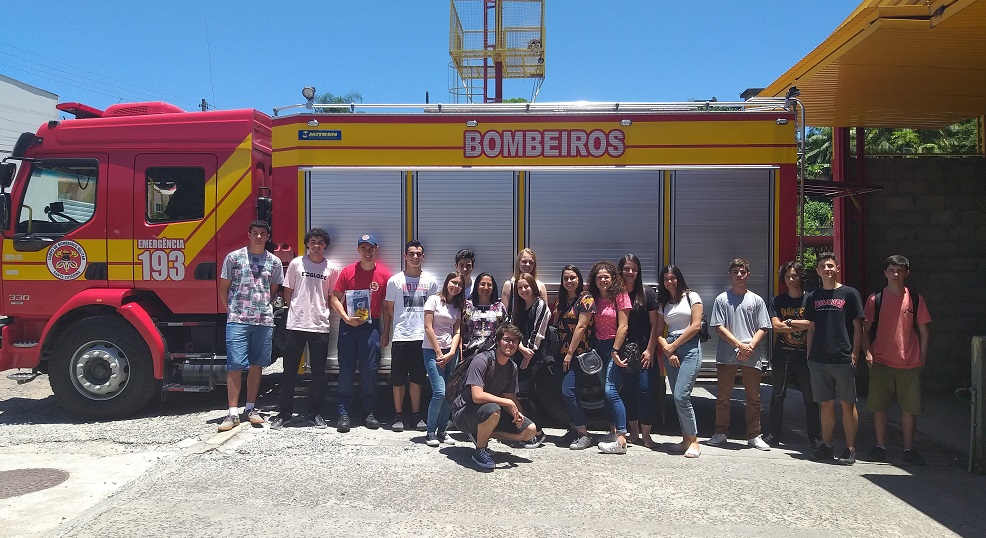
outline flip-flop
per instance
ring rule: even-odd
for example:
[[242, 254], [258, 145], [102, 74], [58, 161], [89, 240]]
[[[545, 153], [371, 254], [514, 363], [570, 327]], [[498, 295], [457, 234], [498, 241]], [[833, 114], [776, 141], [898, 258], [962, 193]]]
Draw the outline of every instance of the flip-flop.
[[690, 448], [684, 453], [684, 457], [690, 459], [699, 458], [701, 454], [701, 451], [694, 448]]

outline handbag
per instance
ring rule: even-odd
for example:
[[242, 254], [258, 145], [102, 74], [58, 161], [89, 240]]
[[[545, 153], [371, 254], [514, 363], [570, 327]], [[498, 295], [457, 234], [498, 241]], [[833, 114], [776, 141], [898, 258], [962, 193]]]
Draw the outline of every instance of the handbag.
[[[709, 327], [707, 319], [706, 314], [703, 309], [700, 328], [698, 334], [700, 342], [707, 342], [710, 338]], [[692, 304], [689, 294], [686, 290], [685, 294], [687, 301], [688, 299], [689, 308], [691, 308]]]
[[576, 359], [577, 359], [580, 371], [584, 374], [589, 375], [596, 375], [603, 371], [604, 361], [594, 349], [590, 349], [587, 352], [577, 355]]
[[629, 373], [638, 373], [642, 371], [642, 360], [641, 351], [637, 343], [633, 342], [624, 343], [618, 351], [619, 357], [627, 363], [626, 370]]

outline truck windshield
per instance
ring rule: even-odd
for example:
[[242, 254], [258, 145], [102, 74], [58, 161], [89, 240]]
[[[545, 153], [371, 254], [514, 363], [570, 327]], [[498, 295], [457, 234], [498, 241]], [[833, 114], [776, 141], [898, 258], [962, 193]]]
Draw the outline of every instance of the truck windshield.
[[36, 234], [48, 236], [62, 236], [77, 228], [91, 219], [94, 213], [98, 172], [98, 161], [91, 159], [51, 159], [32, 163], [30, 175], [24, 192], [17, 225], [17, 233]]

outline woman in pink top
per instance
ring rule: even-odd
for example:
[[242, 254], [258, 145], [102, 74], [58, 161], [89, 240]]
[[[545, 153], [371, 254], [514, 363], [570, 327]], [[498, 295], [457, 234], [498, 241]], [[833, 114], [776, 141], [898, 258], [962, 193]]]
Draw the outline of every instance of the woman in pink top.
[[632, 307], [628, 294], [624, 290], [624, 284], [613, 262], [601, 261], [593, 265], [589, 274], [589, 289], [594, 301], [593, 324], [597, 341], [594, 348], [607, 363], [605, 391], [607, 412], [616, 432], [615, 440], [599, 442], [598, 447], [602, 453], [626, 454], [626, 443], [627, 423], [625, 406], [619, 394], [626, 362], [620, 358], [618, 352], [624, 342], [628, 328], [629, 313]]

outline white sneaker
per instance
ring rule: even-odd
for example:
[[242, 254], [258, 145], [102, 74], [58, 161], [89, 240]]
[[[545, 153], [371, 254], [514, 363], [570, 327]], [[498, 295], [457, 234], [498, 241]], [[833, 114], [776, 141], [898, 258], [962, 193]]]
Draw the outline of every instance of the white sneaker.
[[598, 444], [598, 447], [601, 453], [610, 454], [626, 454], [627, 450], [626, 446], [621, 445], [616, 441], [606, 442], [608, 441], [603, 441]]
[[707, 442], [708, 445], [713, 446], [719, 446], [725, 444], [727, 441], [727, 437], [725, 434], [717, 433], [711, 437]]
[[763, 437], [759, 435], [753, 438], [748, 439], [748, 445], [759, 450], [764, 451], [770, 451], [770, 446], [761, 438]]

